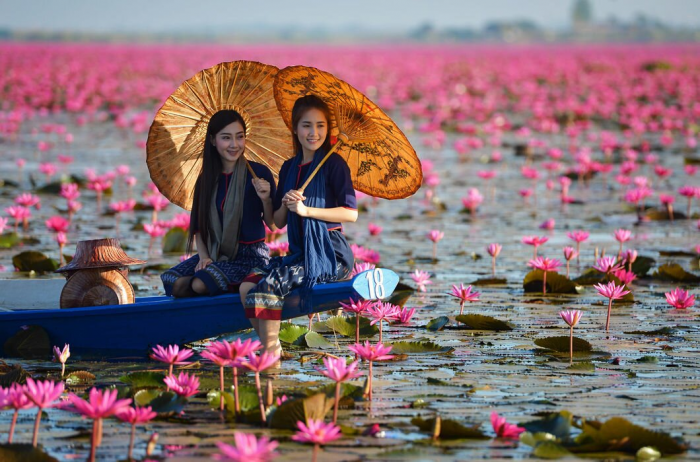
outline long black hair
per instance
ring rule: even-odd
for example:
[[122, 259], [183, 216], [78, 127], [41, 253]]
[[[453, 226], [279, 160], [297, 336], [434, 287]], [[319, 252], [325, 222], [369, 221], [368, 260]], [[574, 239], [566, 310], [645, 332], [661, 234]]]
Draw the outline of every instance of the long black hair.
[[323, 113], [327, 121], [327, 134], [322, 146], [322, 149], [327, 153], [331, 148], [331, 112], [329, 106], [319, 97], [311, 93], [296, 100], [292, 110], [292, 124], [294, 152], [298, 154], [303, 151], [297, 135], [297, 127], [301, 119], [309, 109], [318, 109]]
[[[187, 243], [187, 254], [192, 253], [195, 233], [199, 233], [203, 242], [207, 243], [209, 231], [209, 219], [212, 196], [214, 192], [214, 187], [222, 171], [222, 162], [213, 141], [219, 132], [232, 123], [239, 122], [246, 133], [246, 124], [242, 116], [236, 110], [223, 110], [214, 114], [209, 121], [203, 149], [203, 159], [201, 171], [196, 182], [193, 199], [189, 232]], [[197, 218], [198, 229], [194, 229], [194, 217]]]

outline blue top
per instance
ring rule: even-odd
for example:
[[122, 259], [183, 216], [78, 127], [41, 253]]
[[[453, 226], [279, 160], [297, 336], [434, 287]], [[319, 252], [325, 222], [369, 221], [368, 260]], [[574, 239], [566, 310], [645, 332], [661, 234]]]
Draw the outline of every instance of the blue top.
[[[349, 168], [342, 157], [334, 153], [329, 158], [322, 167], [325, 171], [326, 177], [326, 208], [342, 207], [354, 210], [357, 210], [357, 204], [354, 187], [353, 187]], [[309, 173], [309, 167], [312, 163], [300, 164], [297, 172], [289, 172], [291, 159], [285, 162], [281, 168], [279, 176], [279, 184], [283, 185], [288, 174], [296, 174], [295, 188], [299, 188], [303, 183]], [[273, 209], [277, 210], [281, 207], [283, 198], [287, 191], [285, 191], [283, 186], [278, 188], [273, 200]], [[327, 230], [342, 230], [342, 224], [333, 222], [326, 222]]]
[[[264, 211], [262, 201], [258, 196], [252, 183], [252, 176], [249, 171], [246, 171], [246, 181], [242, 219], [240, 230], [239, 241], [240, 244], [250, 244], [264, 241], [265, 237], [265, 230], [263, 216]], [[221, 173], [219, 178], [216, 199], [218, 213], [220, 221], [223, 223], [223, 211], [226, 197], [232, 176], [232, 174]], [[271, 187], [270, 195], [273, 199], [273, 204], [276, 196], [276, 187], [273, 175], [267, 167], [261, 164], [249, 161], [250, 165], [257, 176], [268, 181]], [[198, 231], [198, 217], [194, 215], [190, 215], [194, 226], [193, 229]]]

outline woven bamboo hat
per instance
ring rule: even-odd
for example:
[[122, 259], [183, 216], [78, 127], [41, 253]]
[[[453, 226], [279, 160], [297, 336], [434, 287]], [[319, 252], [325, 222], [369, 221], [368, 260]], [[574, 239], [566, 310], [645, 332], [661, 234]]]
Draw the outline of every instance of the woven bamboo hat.
[[68, 264], [56, 270], [56, 272], [60, 273], [84, 269], [116, 267], [121, 267], [145, 263], [145, 261], [129, 257], [121, 247], [118, 239], [110, 238], [90, 240], [78, 242], [73, 260]]

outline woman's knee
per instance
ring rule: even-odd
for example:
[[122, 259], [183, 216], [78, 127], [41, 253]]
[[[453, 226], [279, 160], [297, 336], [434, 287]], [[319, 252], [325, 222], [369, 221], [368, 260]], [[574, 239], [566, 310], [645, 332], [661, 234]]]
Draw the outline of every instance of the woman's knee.
[[256, 284], [249, 282], [242, 282], [240, 286], [239, 290], [241, 301], [244, 305], [245, 303], [245, 299], [250, 290], [254, 287], [255, 287]]
[[191, 285], [192, 290], [198, 294], [203, 295], [208, 293], [208, 291], [207, 287], [203, 281], [201, 279], [197, 278], [193, 278]]
[[192, 277], [186, 276], [185, 277], [181, 277], [175, 280], [172, 287], [172, 295], [176, 297], [187, 297], [195, 295], [191, 292], [190, 284]]

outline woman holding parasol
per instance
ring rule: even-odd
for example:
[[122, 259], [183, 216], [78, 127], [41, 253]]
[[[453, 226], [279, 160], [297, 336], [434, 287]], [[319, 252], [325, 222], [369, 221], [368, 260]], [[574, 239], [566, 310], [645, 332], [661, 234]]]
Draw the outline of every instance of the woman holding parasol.
[[[287, 226], [291, 255], [272, 259], [269, 265], [255, 270], [241, 285], [240, 290], [246, 313], [259, 335], [266, 352], [281, 353], [279, 334], [284, 299], [294, 288], [302, 288], [302, 293], [316, 284], [346, 279], [350, 275], [354, 261], [352, 252], [342, 232], [342, 223], [356, 221], [358, 215], [355, 194], [349, 169], [343, 158], [337, 154], [332, 154], [322, 163], [331, 149], [331, 113], [327, 104], [317, 96], [310, 94], [296, 100], [292, 109], [291, 120], [295, 157], [285, 162], [280, 170], [279, 185], [274, 201], [274, 222], [279, 227]], [[312, 180], [303, 189], [302, 184], [308, 179]], [[311, 177], [319, 165], [315, 176]]]

